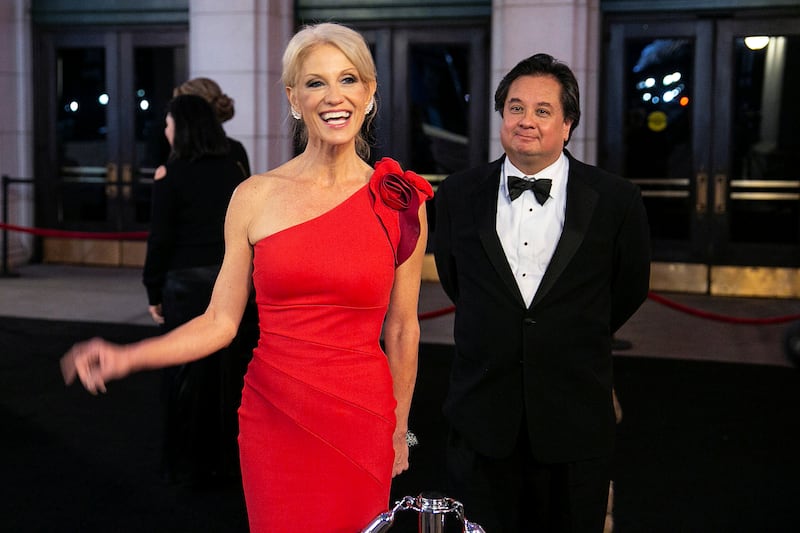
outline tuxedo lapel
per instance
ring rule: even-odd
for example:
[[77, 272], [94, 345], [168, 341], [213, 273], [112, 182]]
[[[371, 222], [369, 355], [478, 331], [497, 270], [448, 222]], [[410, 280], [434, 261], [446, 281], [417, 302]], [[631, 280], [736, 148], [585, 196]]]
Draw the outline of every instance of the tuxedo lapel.
[[539, 303], [554, 285], [569, 263], [589, 230], [590, 223], [598, 198], [598, 194], [587, 182], [588, 178], [578, 162], [570, 157], [569, 161], [570, 167], [567, 186], [567, 194], [564, 227], [555, 251], [532, 302], [531, 307]]
[[525, 303], [520, 292], [496, 231], [497, 197], [499, 188], [500, 170], [504, 157], [490, 165], [488, 174], [480, 177], [480, 182], [474, 190], [471, 201], [474, 211], [474, 215], [477, 222], [479, 237], [487, 257], [508, 290], [524, 308]]

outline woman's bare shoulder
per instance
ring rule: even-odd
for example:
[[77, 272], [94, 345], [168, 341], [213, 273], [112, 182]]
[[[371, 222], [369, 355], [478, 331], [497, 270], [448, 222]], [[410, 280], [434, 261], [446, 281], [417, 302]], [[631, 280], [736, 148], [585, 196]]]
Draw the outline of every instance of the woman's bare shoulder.
[[286, 186], [289, 182], [293, 181], [288, 171], [288, 166], [285, 164], [274, 169], [261, 173], [252, 175], [238, 186], [240, 190], [254, 194], [273, 193]]
[[239, 184], [236, 189], [233, 196], [233, 201], [241, 206], [243, 204], [263, 203], [265, 199], [274, 195], [275, 186], [274, 179], [266, 172], [261, 174], [254, 174]]
[[290, 196], [294, 180], [285, 170], [285, 165], [266, 172], [253, 175], [244, 181], [236, 188], [230, 205], [252, 222], [256, 220], [261, 220], [268, 214], [274, 214], [279, 213]]

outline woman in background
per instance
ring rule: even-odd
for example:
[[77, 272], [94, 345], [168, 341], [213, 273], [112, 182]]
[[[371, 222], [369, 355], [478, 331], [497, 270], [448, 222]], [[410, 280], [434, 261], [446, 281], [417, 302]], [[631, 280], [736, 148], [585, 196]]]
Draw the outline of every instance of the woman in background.
[[[245, 178], [237, 161], [231, 156], [228, 140], [210, 105], [200, 96], [182, 95], [171, 100], [166, 118], [165, 135], [171, 147], [170, 161], [157, 169], [153, 186], [151, 223], [143, 279], [148, 295], [149, 311], [155, 322], [170, 331], [203, 313], [210, 302], [212, 289], [224, 255], [223, 229], [226, 209], [234, 190]], [[162, 453], [162, 476], [168, 481], [187, 481], [193, 484], [205, 484], [238, 474], [237, 426], [236, 415], [244, 370], [254, 343], [240, 335], [232, 346], [201, 360], [165, 368], [164, 386], [165, 414]]]
[[[218, 120], [222, 124], [232, 119], [235, 113], [234, 100], [221, 90], [220, 86], [213, 80], [205, 77], [198, 77], [186, 81], [173, 90], [173, 97], [190, 94], [202, 97], [211, 105]], [[247, 153], [243, 145], [237, 140], [227, 137], [230, 148], [230, 155], [241, 164], [242, 172], [245, 178], [251, 176], [251, 171]]]

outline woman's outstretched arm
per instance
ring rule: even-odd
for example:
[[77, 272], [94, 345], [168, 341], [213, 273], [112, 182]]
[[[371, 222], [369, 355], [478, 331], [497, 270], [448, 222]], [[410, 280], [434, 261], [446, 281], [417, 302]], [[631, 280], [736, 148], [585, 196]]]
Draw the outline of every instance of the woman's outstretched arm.
[[77, 377], [90, 393], [106, 392], [106, 384], [110, 381], [122, 378], [134, 372], [176, 365], [199, 359], [226, 347], [235, 337], [249, 295], [252, 266], [252, 249], [248, 237], [249, 212], [248, 204], [237, 189], [230, 202], [225, 224], [225, 236], [226, 250], [221, 269], [216, 281], [208, 308], [203, 314], [167, 334], [124, 345], [115, 344], [96, 338], [74, 345], [61, 359], [61, 368], [65, 382], [70, 385]]

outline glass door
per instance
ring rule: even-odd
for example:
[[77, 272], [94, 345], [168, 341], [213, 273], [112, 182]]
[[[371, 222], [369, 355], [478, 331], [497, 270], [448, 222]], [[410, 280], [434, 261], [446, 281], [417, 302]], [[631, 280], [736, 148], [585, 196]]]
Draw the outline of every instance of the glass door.
[[717, 245], [713, 260], [719, 264], [800, 267], [800, 129], [796, 125], [800, 112], [800, 19], [782, 20], [728, 20], [719, 22], [716, 52], [718, 63], [715, 84], [718, 88], [713, 108], [715, 140], [712, 183], [714, 197], [712, 235]]
[[[792, 126], [800, 111], [795, 96], [800, 88], [800, 19], [690, 19], [666, 23], [634, 21], [622, 18], [608, 22], [609, 39], [605, 52], [605, 105], [599, 164], [640, 185], [650, 220], [654, 258], [652, 286], [657, 289], [749, 295], [795, 296], [790, 287], [800, 265], [800, 132]], [[757, 48], [752, 37], [761, 41]]]
[[711, 95], [712, 43], [712, 25], [706, 21], [675, 23], [614, 23], [606, 56], [606, 117], [602, 166], [635, 182], [641, 187], [649, 218], [655, 260], [707, 262], [710, 247], [707, 232], [701, 228], [708, 215], [707, 189], [710, 160], [709, 128]]
[[100, 232], [126, 232], [146, 229], [149, 219], [149, 194], [155, 167], [166, 160], [168, 148], [163, 135], [164, 113], [174, 86], [186, 79], [187, 73], [185, 31], [87, 31], [76, 33], [50, 33], [43, 35], [39, 51], [41, 67], [37, 73], [37, 175], [42, 192], [42, 224], [54, 228]]
[[360, 28], [371, 46], [378, 70], [380, 107], [374, 134], [376, 147], [373, 155], [377, 157], [389, 156], [399, 160], [403, 166], [424, 175], [434, 182], [455, 171], [487, 161], [488, 129], [488, 49], [486, 26], [429, 28], [416, 26], [378, 29]]
[[124, 76], [122, 83], [131, 99], [125, 102], [124, 114], [126, 121], [120, 147], [120, 160], [122, 167], [122, 187], [129, 187], [123, 191], [124, 223], [129, 227], [144, 228], [150, 219], [150, 194], [155, 168], [165, 162], [169, 153], [169, 146], [164, 135], [164, 119], [168, 103], [172, 96], [172, 90], [188, 78], [187, 56], [183, 33], [168, 34], [135, 33], [122, 35], [123, 63], [132, 67], [123, 69]]
[[115, 125], [116, 115], [108, 110], [113, 96], [115, 108], [118, 96], [117, 87], [109, 87], [109, 77], [114, 65], [109, 64], [116, 54], [115, 44], [100, 34], [87, 36], [83, 39], [67, 37], [57, 39], [52, 50], [52, 77], [47, 109], [52, 117], [52, 129], [48, 128], [51, 140], [47, 145], [47, 172], [39, 178], [47, 182], [48, 204], [43, 213], [48, 213], [47, 227], [82, 229], [106, 229], [111, 210], [109, 198], [115, 195], [114, 189], [117, 178], [114, 146], [118, 129]]

